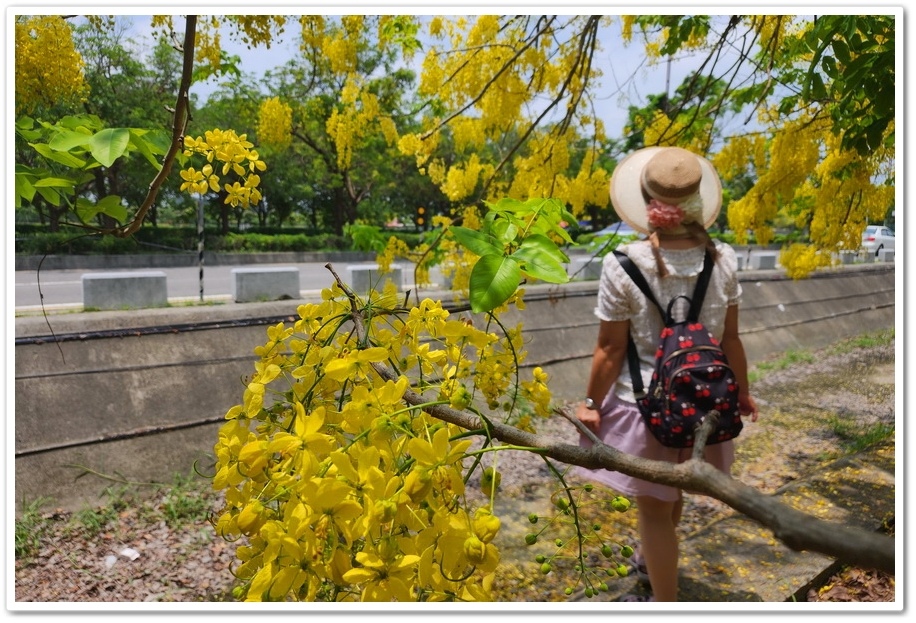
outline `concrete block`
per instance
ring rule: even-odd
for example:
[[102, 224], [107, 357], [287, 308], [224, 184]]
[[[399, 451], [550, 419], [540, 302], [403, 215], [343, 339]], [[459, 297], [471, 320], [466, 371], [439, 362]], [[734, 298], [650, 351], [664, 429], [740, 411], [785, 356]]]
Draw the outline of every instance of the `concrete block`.
[[443, 290], [451, 290], [453, 286], [453, 273], [455, 268], [453, 263], [449, 262], [438, 269], [434, 267], [430, 272], [430, 278], [433, 279], [434, 271], [438, 276], [438, 285]]
[[301, 298], [300, 290], [299, 269], [295, 267], [262, 267], [260, 268], [238, 268], [232, 269], [232, 293], [234, 302], [245, 302], [268, 301]]
[[881, 262], [894, 262], [894, 255], [895, 253], [893, 249], [881, 249], [878, 253], [878, 260]]
[[603, 261], [603, 257], [573, 257], [569, 271], [571, 279], [582, 281], [599, 280], [601, 275]]
[[348, 270], [350, 275], [350, 286], [356, 294], [366, 294], [370, 290], [383, 291], [386, 281], [391, 281], [396, 287], [398, 292], [403, 290], [403, 271], [401, 266], [392, 264], [388, 272], [380, 272], [378, 264], [360, 265], [348, 266]]
[[168, 306], [167, 292], [166, 275], [163, 271], [91, 273], [81, 276], [84, 308], [103, 310], [134, 309]]
[[857, 252], [853, 251], [840, 251], [839, 255], [841, 264], [848, 265], [853, 264], [857, 258]]
[[750, 268], [757, 270], [771, 270], [776, 268], [778, 252], [760, 252], [752, 254], [750, 261]]

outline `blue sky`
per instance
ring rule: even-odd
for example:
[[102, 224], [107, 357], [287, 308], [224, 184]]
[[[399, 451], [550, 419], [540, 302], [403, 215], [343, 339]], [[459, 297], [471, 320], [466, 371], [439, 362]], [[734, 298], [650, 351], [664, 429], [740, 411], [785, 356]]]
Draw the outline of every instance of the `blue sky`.
[[[667, 77], [665, 66], [651, 66], [647, 63], [641, 45], [635, 44], [625, 47], [619, 40], [619, 24], [615, 24], [609, 30], [594, 64], [603, 74], [597, 92], [599, 111], [606, 124], [609, 136], [619, 136], [626, 121], [628, 105], [644, 105], [646, 96], [665, 91]], [[249, 49], [225, 36], [222, 42], [228, 52], [239, 56], [242, 60], [242, 71], [258, 76], [283, 64], [296, 54], [296, 24], [290, 24], [283, 39], [272, 45], [270, 49], [260, 48]], [[697, 57], [683, 56], [671, 63], [670, 84], [672, 91], [690, 71], [698, 66], [701, 60]], [[149, 17], [144, 15], [134, 15], [133, 20], [136, 25], [132, 35], [142, 39], [149, 30]], [[216, 83], [212, 79], [209, 83], [193, 85], [192, 92], [204, 98], [213, 91]], [[429, 9], [425, 9], [414, 14], [428, 14]], [[422, 62], [422, 55], [418, 55], [416, 63]], [[355, 14], [366, 10], [354, 10]], [[280, 7], [288, 11], [291, 7]]]

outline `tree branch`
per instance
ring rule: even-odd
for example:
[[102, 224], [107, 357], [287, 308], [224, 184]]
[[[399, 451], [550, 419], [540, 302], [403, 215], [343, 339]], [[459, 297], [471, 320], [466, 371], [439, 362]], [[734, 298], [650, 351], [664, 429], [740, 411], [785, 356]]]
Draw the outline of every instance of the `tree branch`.
[[108, 233], [120, 237], [128, 237], [140, 229], [158, 194], [160, 188], [168, 177], [177, 154], [183, 147], [183, 139], [185, 135], [187, 124], [190, 120], [189, 90], [192, 80], [197, 17], [189, 14], [186, 18], [186, 26], [184, 40], [182, 77], [180, 83], [173, 120], [171, 143], [158, 173], [150, 185], [148, 193], [134, 218], [125, 226], [100, 233]]
[[[541, 455], [569, 465], [620, 472], [638, 478], [710, 496], [773, 531], [775, 537], [793, 550], [818, 552], [842, 561], [895, 574], [895, 547], [893, 538], [858, 528], [822, 520], [797, 510], [735, 479], [695, 456], [681, 464], [649, 460], [629, 455], [603, 443], [593, 435], [586, 433], [593, 443], [591, 449], [571, 445], [493, 421], [486, 422], [480, 417], [442, 405], [424, 406], [424, 411], [438, 419], [467, 430], [486, 429], [490, 438], [510, 444], [534, 449]], [[349, 299], [356, 334], [360, 343], [366, 342], [367, 333], [359, 301], [351, 289], [344, 284], [328, 263], [326, 266]], [[408, 389], [404, 396], [405, 403], [413, 406], [427, 405], [430, 401], [421, 394]], [[397, 381], [398, 376], [383, 363], [372, 363], [373, 368], [383, 380]], [[571, 421], [575, 418], [561, 408], [558, 412]], [[710, 417], [705, 424], [715, 425]], [[577, 424], [581, 432], [585, 427]]]

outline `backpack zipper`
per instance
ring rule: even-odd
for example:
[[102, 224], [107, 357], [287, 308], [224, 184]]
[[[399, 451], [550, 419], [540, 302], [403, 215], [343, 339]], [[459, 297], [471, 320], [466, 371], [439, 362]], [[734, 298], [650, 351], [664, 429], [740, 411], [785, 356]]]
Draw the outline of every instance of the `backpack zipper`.
[[[670, 391], [671, 383], [681, 372], [701, 366], [697, 364], [688, 364], [675, 369], [672, 374], [668, 375], [668, 382], [664, 388], [660, 384], [656, 386], [656, 391], [655, 395], [658, 399], [660, 394], [663, 390], [665, 393], [664, 398], [666, 411], [671, 411]], [[729, 373], [734, 374], [732, 368], [725, 362], [716, 365], [728, 371]], [[703, 349], [708, 350], [715, 347], [702, 347], [682, 349], [681, 353], [693, 350]], [[670, 355], [666, 360], [671, 359]], [[710, 364], [705, 364], [706, 368]]]
[[663, 365], [668, 363], [671, 359], [682, 354], [687, 353], [692, 351], [709, 350], [721, 350], [721, 347], [718, 347], [710, 345], [697, 345], [679, 349], [674, 351], [667, 356], [663, 361]]

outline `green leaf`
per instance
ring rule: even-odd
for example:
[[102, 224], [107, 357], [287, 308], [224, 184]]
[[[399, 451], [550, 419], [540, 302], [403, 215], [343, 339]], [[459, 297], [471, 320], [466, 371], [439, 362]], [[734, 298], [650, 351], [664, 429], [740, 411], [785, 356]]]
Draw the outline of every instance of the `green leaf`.
[[37, 153], [47, 159], [58, 163], [70, 168], [82, 168], [86, 166], [86, 160], [78, 157], [68, 152], [59, 152], [52, 149], [47, 145], [42, 143], [29, 143]]
[[34, 184], [36, 188], [46, 187], [65, 188], [73, 189], [74, 183], [71, 179], [48, 177], [46, 178], [39, 178]]
[[522, 202], [516, 199], [508, 197], [503, 197], [495, 203], [487, 203], [488, 209], [498, 212], [517, 212], [528, 211], [529, 207], [526, 202]]
[[84, 132], [69, 130], [61, 130], [55, 134], [48, 144], [53, 150], [67, 152], [76, 147], [83, 147], [89, 144], [92, 135]]
[[23, 198], [30, 202], [33, 200], [36, 190], [32, 182], [33, 174], [26, 174], [17, 172], [15, 176], [15, 186], [17, 202], [17, 207], [21, 205], [20, 198]]
[[531, 247], [521, 247], [509, 257], [520, 262], [522, 271], [534, 278], [551, 283], [565, 283], [570, 280], [565, 266], [555, 258], [547, 254], [538, 251]]
[[827, 92], [822, 78], [819, 73], [812, 74], [811, 87], [811, 93], [810, 98], [817, 100], [825, 100], [827, 97]]
[[61, 196], [57, 191], [49, 187], [36, 187], [37, 192], [50, 204], [55, 207], [59, 207], [61, 202]]
[[34, 128], [35, 124], [35, 119], [26, 115], [19, 117], [15, 120], [15, 125], [17, 130], [29, 130]]
[[91, 131], [96, 130], [102, 130], [104, 126], [99, 116], [88, 114], [82, 115], [69, 115], [62, 118], [56, 125], [63, 128], [74, 130], [87, 129]]
[[42, 133], [40, 129], [35, 128], [35, 120], [30, 117], [24, 117], [16, 119], [15, 126], [16, 133], [20, 135], [25, 141], [34, 141], [41, 137]]
[[75, 201], [75, 212], [82, 222], [87, 222], [94, 218], [99, 212], [93, 202], [88, 199], [80, 197]]
[[475, 264], [470, 276], [469, 285], [470, 301], [472, 310], [477, 313], [491, 311], [506, 301], [517, 289], [521, 281], [521, 271], [517, 262], [510, 257], [506, 257], [500, 254], [489, 254], [480, 257]]
[[122, 128], [109, 128], [103, 130], [92, 136], [89, 143], [91, 152], [94, 158], [103, 166], [110, 167], [116, 159], [124, 154], [129, 144], [130, 138], [130, 133], [128, 129]]
[[166, 149], [162, 149], [159, 139], [157, 141], [156, 133], [152, 133], [145, 130], [130, 129], [130, 145], [138, 152], [149, 162], [155, 167], [157, 171], [161, 168], [161, 164], [156, 157], [157, 154], [161, 155], [166, 153]]
[[826, 56], [821, 60], [821, 66], [825, 74], [832, 79], [835, 80], [838, 78], [839, 74], [834, 57]]
[[843, 64], [848, 64], [851, 60], [851, 56], [846, 42], [841, 39], [836, 39], [832, 41], [832, 48], [837, 59]]
[[97, 204], [97, 208], [99, 212], [110, 216], [120, 222], [126, 221], [127, 217], [127, 209], [122, 205], [120, 196], [114, 195], [109, 195], [100, 200]]
[[448, 229], [454, 236], [457, 242], [478, 256], [483, 256], [491, 254], [503, 255], [504, 250], [495, 237], [471, 229], [457, 226], [452, 226]]
[[559, 263], [569, 262], [569, 258], [565, 252], [557, 246], [557, 244], [547, 236], [539, 234], [531, 234], [520, 244], [520, 250], [524, 249], [525, 251], [547, 256]]
[[120, 197], [114, 195], [110, 195], [105, 197], [97, 203], [85, 198], [79, 198], [76, 202], [76, 212], [80, 219], [86, 222], [94, 218], [99, 214], [105, 214], [114, 218], [120, 222], [125, 222], [127, 215], [127, 210], [122, 206]]
[[501, 245], [513, 243], [519, 235], [520, 226], [507, 219], [498, 219], [493, 225], [491, 229], [492, 233]]

